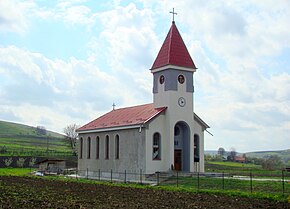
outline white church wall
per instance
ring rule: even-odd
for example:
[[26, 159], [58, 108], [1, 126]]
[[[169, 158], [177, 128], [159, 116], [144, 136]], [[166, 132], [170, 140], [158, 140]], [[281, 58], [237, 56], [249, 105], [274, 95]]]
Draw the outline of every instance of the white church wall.
[[[168, 171], [170, 168], [170, 154], [169, 143], [168, 136], [169, 138], [168, 132], [165, 128], [166, 120], [166, 116], [162, 114], [157, 117], [149, 123], [148, 127], [145, 129], [146, 133], [146, 173], [153, 173], [157, 171]], [[153, 160], [153, 136], [156, 132], [160, 133], [161, 137], [161, 159], [159, 160]]]
[[[107, 171], [113, 170], [113, 172], [124, 172], [126, 169], [126, 172], [134, 172], [139, 173], [140, 169], [145, 170], [145, 133], [144, 131], [140, 133], [138, 129], [129, 129], [117, 131], [106, 132], [92, 133], [80, 134], [79, 137], [84, 139], [83, 152], [83, 158], [78, 160], [78, 169], [84, 171], [89, 170], [89, 175], [98, 175], [98, 170]], [[115, 138], [118, 133], [119, 137], [119, 159], [116, 159], [115, 152]], [[107, 134], [109, 137], [109, 157], [110, 158], [106, 159], [105, 152], [105, 141]], [[87, 151], [88, 136], [92, 139], [91, 146], [91, 156], [89, 160], [87, 157], [88, 149]], [[96, 159], [96, 139], [99, 135], [99, 159]]]
[[202, 126], [195, 120], [194, 121], [194, 134], [197, 134], [199, 137], [200, 142], [199, 143], [200, 159], [199, 167], [196, 171], [196, 167], [194, 171], [197, 172], [204, 172], [204, 131]]

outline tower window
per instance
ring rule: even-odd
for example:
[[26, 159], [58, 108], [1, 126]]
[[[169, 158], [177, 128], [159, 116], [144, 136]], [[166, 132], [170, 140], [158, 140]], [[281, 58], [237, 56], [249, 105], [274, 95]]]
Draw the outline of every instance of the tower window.
[[161, 137], [159, 133], [155, 133], [153, 136], [153, 160], [161, 160]]
[[164, 76], [162, 74], [159, 79], [160, 84], [163, 84], [165, 80]]
[[183, 75], [179, 75], [178, 78], [179, 83], [182, 84], [184, 83], [185, 79]]

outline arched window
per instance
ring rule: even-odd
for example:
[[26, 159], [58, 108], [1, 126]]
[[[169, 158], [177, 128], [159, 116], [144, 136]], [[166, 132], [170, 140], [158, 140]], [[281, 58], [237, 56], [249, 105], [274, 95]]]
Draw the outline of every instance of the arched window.
[[87, 159], [90, 159], [91, 155], [91, 139], [92, 138], [88, 137], [87, 146]]
[[179, 126], [176, 125], [174, 129], [174, 136], [176, 136], [180, 135], [180, 130]]
[[79, 158], [82, 159], [83, 155], [83, 138], [80, 138], [80, 149], [79, 147], [80, 151]]
[[96, 138], [96, 159], [99, 159], [99, 148], [100, 140], [98, 135]]
[[185, 80], [184, 76], [181, 74], [178, 76], [178, 80], [180, 84], [183, 84]]
[[105, 159], [109, 159], [109, 137], [110, 136], [106, 135], [105, 142]]
[[161, 75], [159, 78], [160, 85], [161, 84], [163, 84], [165, 80], [164, 75]]
[[153, 138], [153, 160], [161, 160], [161, 137], [159, 133], [154, 133]]
[[119, 135], [116, 135], [115, 138], [115, 158], [118, 159], [119, 159]]
[[199, 135], [195, 134], [194, 137], [194, 162], [199, 162], [200, 160], [200, 144]]

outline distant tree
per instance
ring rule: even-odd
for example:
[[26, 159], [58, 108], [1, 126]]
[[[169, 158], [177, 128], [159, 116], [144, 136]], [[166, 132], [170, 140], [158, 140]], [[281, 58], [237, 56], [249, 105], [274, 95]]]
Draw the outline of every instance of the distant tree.
[[212, 159], [212, 161], [222, 161], [223, 160], [222, 156], [217, 154], [218, 155], [214, 155]]
[[11, 163], [12, 165], [13, 159], [11, 157], [10, 158], [6, 158], [4, 161], [4, 163], [6, 167], [10, 167]]
[[232, 147], [230, 151], [229, 159], [230, 161], [234, 161], [237, 154], [236, 150], [234, 150], [236, 149]]
[[66, 137], [69, 141], [72, 149], [75, 155], [77, 153], [77, 149], [76, 147], [78, 135], [76, 131], [80, 126], [75, 124], [71, 124], [69, 125], [68, 126], [63, 129], [65, 130], [63, 130], [66, 136]]
[[17, 166], [22, 168], [23, 167], [25, 162], [25, 158], [19, 158], [16, 162]]
[[266, 159], [262, 162], [262, 168], [269, 170], [281, 169], [285, 166], [284, 165], [282, 161], [281, 157], [280, 157], [277, 155], [272, 155]]
[[205, 161], [211, 161], [212, 160], [212, 156], [209, 154], [205, 154], [204, 157]]
[[37, 125], [36, 130], [37, 135], [46, 135], [47, 133], [46, 128], [43, 126], [38, 126]]
[[220, 147], [218, 150], [218, 154], [222, 156], [225, 155], [226, 152], [224, 148]]
[[7, 152], [7, 149], [5, 145], [0, 148], [0, 153], [3, 154]]
[[241, 156], [245, 159], [245, 162], [249, 162], [247, 160], [247, 157], [245, 153]]
[[251, 157], [247, 157], [247, 161], [248, 163], [252, 163], [258, 165], [263, 165], [261, 164], [265, 161], [264, 160], [263, 158]]

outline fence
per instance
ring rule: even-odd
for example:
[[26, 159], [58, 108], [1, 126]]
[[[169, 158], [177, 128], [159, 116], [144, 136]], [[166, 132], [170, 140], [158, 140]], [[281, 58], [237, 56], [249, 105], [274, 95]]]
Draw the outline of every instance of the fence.
[[261, 176], [261, 174], [248, 173], [247, 175], [244, 173], [192, 173], [176, 172], [157, 172], [153, 174], [146, 174], [141, 170], [138, 172], [132, 172], [125, 170], [122, 172], [116, 172], [112, 170], [106, 171], [100, 170], [93, 171], [86, 169], [87, 170], [66, 171], [66, 174], [72, 177], [92, 179], [100, 181], [115, 182], [132, 183], [147, 184], [165, 186], [169, 186], [194, 189], [198, 191], [205, 190], [215, 190], [234, 191], [255, 193], [274, 194], [290, 195], [290, 172], [282, 171], [280, 175], [275, 175]]

